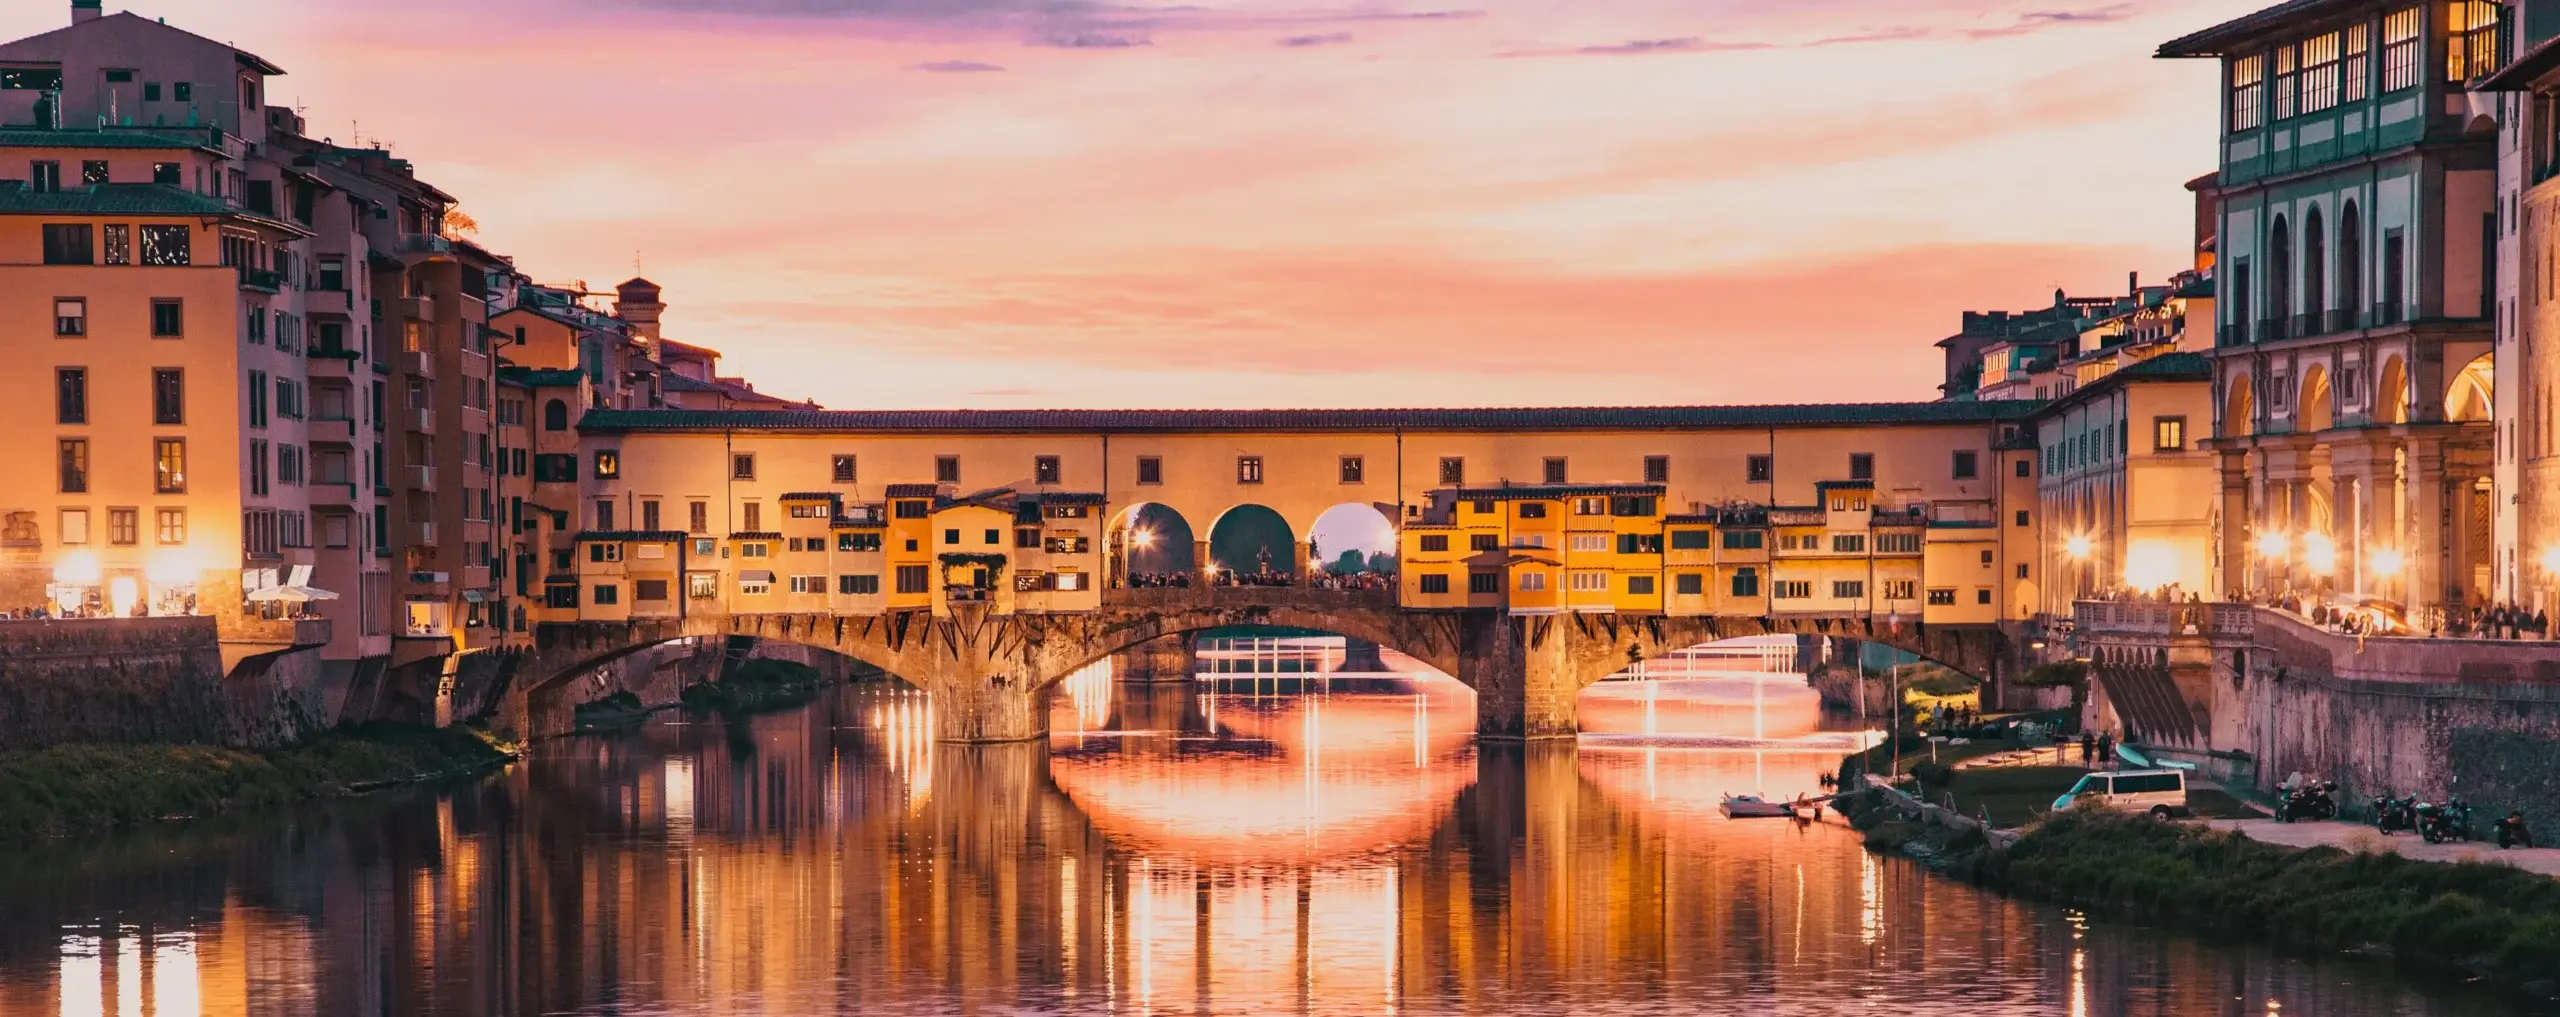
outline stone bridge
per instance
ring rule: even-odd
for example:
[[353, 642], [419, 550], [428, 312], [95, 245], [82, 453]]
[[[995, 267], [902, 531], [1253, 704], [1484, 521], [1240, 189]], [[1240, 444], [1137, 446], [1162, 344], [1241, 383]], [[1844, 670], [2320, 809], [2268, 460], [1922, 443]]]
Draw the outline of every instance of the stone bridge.
[[948, 617], [920, 611], [876, 615], [704, 613], [684, 617], [539, 626], [535, 649], [515, 660], [500, 710], [502, 725], [532, 738], [569, 733], [582, 686], [575, 679], [631, 654], [676, 640], [742, 636], [812, 645], [877, 667], [930, 693], [939, 740], [966, 743], [1035, 740], [1048, 735], [1048, 694], [1060, 681], [1097, 661], [1172, 637], [1246, 625], [1322, 630], [1392, 648], [1459, 680], [1477, 693], [1479, 737], [1506, 741], [1572, 737], [1578, 730], [1577, 696], [1584, 688], [1638, 662], [1717, 640], [1771, 634], [1822, 634], [1870, 640], [1910, 651], [1986, 680], [1996, 679], [2006, 640], [1993, 626], [1898, 625], [1863, 617], [1795, 616], [1760, 618], [1606, 614], [1516, 616], [1496, 610], [1410, 610], [1398, 607], [1391, 592], [1244, 587], [1111, 590], [1098, 611], [1073, 613], [995, 613], [982, 604], [956, 604]]

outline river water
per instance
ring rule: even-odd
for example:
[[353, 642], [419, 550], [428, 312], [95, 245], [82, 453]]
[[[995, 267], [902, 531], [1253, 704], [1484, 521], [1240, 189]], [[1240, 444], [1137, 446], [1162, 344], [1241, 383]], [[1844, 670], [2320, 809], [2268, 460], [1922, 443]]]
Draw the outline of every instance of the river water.
[[803, 709], [739, 720], [671, 715], [632, 733], [544, 742], [522, 764], [475, 782], [0, 855], [0, 1015], [1005, 1014], [1657, 1014], [2446, 1015], [2502, 1012], [2491, 999], [2399, 982], [2372, 964], [2317, 963], [2102, 922], [1991, 896], [1866, 851], [1844, 826], [1720, 818], [1723, 792], [1807, 792], [1860, 736], [1827, 728], [1800, 677], [1706, 677], [1602, 685], [1586, 697], [1580, 745], [1475, 746], [1470, 694], [1445, 678], [1237, 675], [1193, 685], [1130, 686], [1089, 674], [1063, 688], [1049, 746], [934, 747], [923, 697], [893, 685], [851, 685]]

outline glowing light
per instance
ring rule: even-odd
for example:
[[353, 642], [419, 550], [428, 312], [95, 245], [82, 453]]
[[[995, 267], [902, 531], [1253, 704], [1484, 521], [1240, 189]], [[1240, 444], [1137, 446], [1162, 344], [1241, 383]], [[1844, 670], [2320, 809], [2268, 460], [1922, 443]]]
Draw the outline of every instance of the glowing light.
[[140, 598], [140, 583], [130, 576], [122, 576], [113, 580], [110, 585], [110, 598], [113, 614], [118, 617], [126, 617], [131, 615]]
[[2256, 542], [2256, 550], [2261, 557], [2271, 560], [2281, 560], [2286, 557], [2290, 546], [2290, 538], [2281, 531], [2271, 531], [2260, 536]]
[[2305, 565], [2313, 574], [2325, 576], [2335, 573], [2338, 562], [2337, 546], [2327, 534], [2314, 532], [2305, 535], [2303, 556]]
[[2093, 552], [2093, 541], [2086, 534], [2074, 534], [2065, 540], [2064, 548], [2066, 555], [2075, 560], [2086, 560]]
[[53, 581], [69, 584], [95, 585], [101, 581], [102, 569], [97, 555], [94, 551], [77, 550], [66, 552], [58, 559], [53, 571]]
[[1152, 531], [1143, 529], [1133, 531], [1130, 536], [1130, 543], [1139, 548], [1149, 548], [1154, 545], [1156, 537]]
[[2398, 574], [2405, 566], [2405, 556], [2395, 549], [2383, 549], [2374, 552], [2369, 558], [2368, 569], [2377, 576], [2386, 577]]
[[2560, 545], [2556, 545], [2544, 551], [2540, 560], [2542, 565], [2546, 572], [2560, 575]]
[[145, 565], [145, 577], [156, 586], [170, 586], [196, 583], [201, 577], [203, 565], [198, 555], [191, 548], [177, 547], [157, 550], [151, 554]]
[[2125, 570], [2126, 585], [2139, 589], [2152, 589], [2170, 585], [2179, 581], [2178, 555], [2170, 543], [2163, 540], [2142, 540], [2133, 542], [2127, 551]]

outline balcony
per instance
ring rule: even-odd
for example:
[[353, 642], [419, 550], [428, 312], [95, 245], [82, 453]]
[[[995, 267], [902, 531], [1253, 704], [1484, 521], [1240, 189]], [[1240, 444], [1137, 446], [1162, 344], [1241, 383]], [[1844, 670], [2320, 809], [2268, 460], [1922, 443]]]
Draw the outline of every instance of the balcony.
[[2297, 314], [2294, 326], [2294, 334], [2301, 336], [2312, 336], [2324, 333], [2327, 319], [2323, 312], [2315, 310]]
[[431, 522], [414, 522], [409, 525], [407, 536], [408, 546], [429, 547], [436, 547], [437, 539], [436, 523]]
[[435, 415], [433, 409], [423, 408], [411, 408], [405, 411], [404, 425], [407, 429], [424, 434], [435, 434]]
[[348, 377], [362, 357], [361, 352], [341, 346], [325, 346], [315, 345], [308, 348], [306, 353], [310, 361], [309, 371], [313, 376], [341, 378]]
[[2327, 311], [2328, 321], [2327, 331], [2334, 333], [2352, 331], [2362, 327], [2356, 310], [2348, 308], [2338, 308]]
[[283, 287], [284, 281], [283, 275], [279, 272], [241, 267], [236, 270], [241, 288], [268, 293], [276, 293]]
[[305, 292], [305, 310], [307, 315], [315, 317], [331, 316], [352, 318], [352, 295], [344, 290], [313, 289]]
[[353, 483], [342, 481], [318, 480], [310, 484], [310, 501], [313, 507], [353, 507], [357, 501], [357, 487]]
[[399, 252], [405, 254], [436, 256], [450, 256], [453, 250], [452, 241], [448, 238], [432, 234], [403, 234], [398, 243]]
[[2380, 328], [2403, 323], [2403, 309], [2397, 301], [2379, 301], [2374, 304], [2368, 327]]
[[430, 296], [413, 296], [396, 299], [393, 303], [392, 310], [397, 317], [426, 321], [435, 321], [436, 310], [434, 298]]
[[410, 487], [415, 490], [432, 492], [437, 490], [437, 470], [434, 466], [412, 465], [406, 468], [407, 474], [406, 478]]
[[407, 351], [397, 355], [397, 368], [423, 378], [432, 378], [436, 376], [436, 359], [430, 351]]
[[2257, 341], [2261, 343], [2279, 341], [2290, 337], [2290, 320], [2284, 317], [2261, 319], [2257, 324]]

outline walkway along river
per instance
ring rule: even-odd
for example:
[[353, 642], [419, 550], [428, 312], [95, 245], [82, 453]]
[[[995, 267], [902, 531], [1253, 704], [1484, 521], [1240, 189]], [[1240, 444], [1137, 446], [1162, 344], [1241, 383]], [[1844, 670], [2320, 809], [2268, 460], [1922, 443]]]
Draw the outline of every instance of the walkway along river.
[[894, 685], [848, 686], [803, 709], [734, 721], [667, 713], [639, 731], [540, 743], [526, 761], [483, 780], [280, 813], [215, 820], [0, 856], [0, 1015], [921, 1014], [966, 1011], [1095, 1014], [1671, 1013], [2278, 1014], [2364, 1017], [2500, 1013], [2491, 999], [2394, 982], [2368, 965], [2315, 963], [2105, 923], [1984, 893], [1863, 848], [1845, 828], [1720, 818], [1722, 792], [1809, 790], [1854, 736], [1822, 731], [1811, 695], [1788, 679], [1707, 678], [1599, 688], [1583, 745], [1477, 746], [1468, 692], [1448, 680], [1399, 674], [1322, 679], [1268, 674], [1142, 687], [1080, 678], [1063, 690], [1048, 746], [934, 747], [924, 698]]

